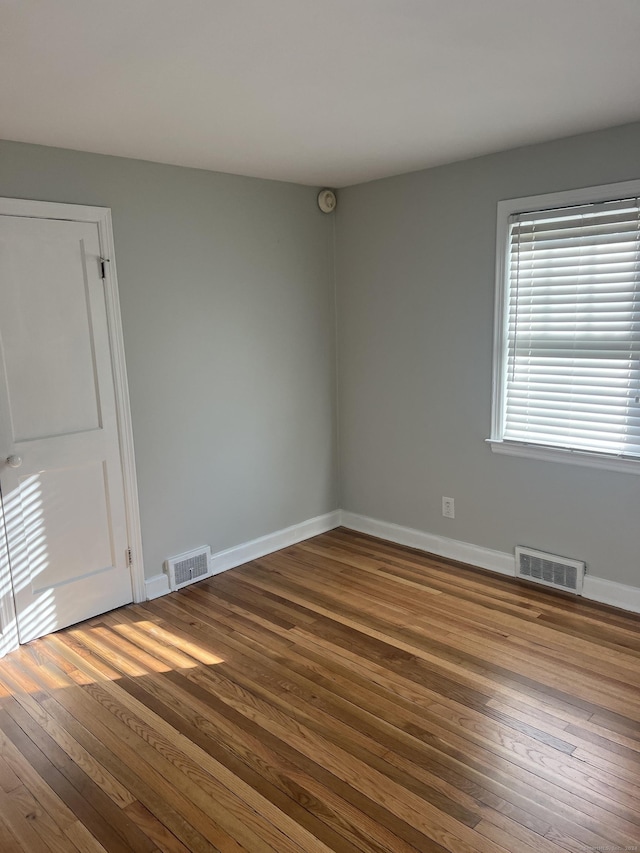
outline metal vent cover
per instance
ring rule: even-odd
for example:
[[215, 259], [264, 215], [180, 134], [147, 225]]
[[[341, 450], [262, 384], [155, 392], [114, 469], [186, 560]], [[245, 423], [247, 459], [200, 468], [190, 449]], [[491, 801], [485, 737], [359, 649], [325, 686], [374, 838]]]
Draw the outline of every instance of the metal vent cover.
[[169, 579], [170, 589], [176, 590], [208, 576], [211, 572], [211, 552], [209, 546], [205, 546], [168, 559], [165, 564]]
[[585, 566], [584, 562], [567, 558], [523, 547], [517, 546], [515, 550], [516, 560], [516, 576], [548, 586], [581, 595]]

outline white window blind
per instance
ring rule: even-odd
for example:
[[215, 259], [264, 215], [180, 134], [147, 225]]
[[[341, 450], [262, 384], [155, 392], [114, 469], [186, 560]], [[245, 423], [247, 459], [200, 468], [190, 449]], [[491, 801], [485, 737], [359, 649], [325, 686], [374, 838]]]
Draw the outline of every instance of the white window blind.
[[640, 457], [640, 200], [633, 199], [517, 214], [510, 216], [507, 273], [507, 329], [502, 440], [621, 456]]

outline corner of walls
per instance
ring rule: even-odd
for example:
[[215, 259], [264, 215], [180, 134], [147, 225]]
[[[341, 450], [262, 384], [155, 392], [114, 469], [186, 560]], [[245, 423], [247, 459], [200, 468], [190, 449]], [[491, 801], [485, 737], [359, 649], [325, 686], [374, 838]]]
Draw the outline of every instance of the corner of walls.
[[[340, 506], [432, 531], [419, 547], [494, 570], [511, 560], [511, 549], [518, 543], [582, 559], [595, 574], [585, 577], [585, 597], [638, 611], [637, 484], [628, 474], [493, 455], [485, 442], [491, 422], [491, 387], [495, 286], [495, 231], [498, 200], [637, 179], [640, 121], [628, 125], [541, 143], [345, 188], [341, 193], [337, 224], [336, 285], [340, 452]], [[441, 518], [441, 495], [455, 496], [460, 509], [454, 526]], [[394, 526], [366, 530], [389, 539], [402, 535]], [[502, 550], [494, 552], [461, 544], [474, 542]], [[451, 532], [462, 541], [451, 544]]]
[[334, 364], [335, 378], [334, 385], [335, 389], [334, 396], [335, 449], [336, 457], [336, 490], [338, 507], [342, 502], [341, 453], [340, 435], [339, 370], [340, 361], [339, 354], [339, 325], [338, 302], [337, 259], [337, 221], [338, 213], [337, 208], [331, 217], [329, 245], [329, 267], [333, 283], [334, 336]]
[[[336, 510], [274, 532], [250, 541], [216, 553], [212, 555], [212, 567], [211, 576], [218, 574], [292, 545], [340, 526], [341, 520], [341, 510]], [[164, 572], [147, 579], [145, 583], [147, 600], [158, 598], [170, 592], [168, 577]]]
[[[266, 555], [339, 527], [343, 527], [391, 542], [407, 546], [423, 552], [491, 571], [504, 576], [515, 577], [515, 560], [514, 555], [368, 517], [344, 510], [335, 510], [213, 555], [211, 576], [228, 570]], [[640, 588], [617, 583], [587, 574], [584, 579], [583, 598], [640, 614]], [[151, 600], [170, 593], [167, 574], [159, 574], [146, 580], [147, 599]]]

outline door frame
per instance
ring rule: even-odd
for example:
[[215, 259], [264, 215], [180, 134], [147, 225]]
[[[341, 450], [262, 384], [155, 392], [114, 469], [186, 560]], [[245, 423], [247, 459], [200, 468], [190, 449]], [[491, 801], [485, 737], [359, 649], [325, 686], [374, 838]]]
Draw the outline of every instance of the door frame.
[[[0, 216], [5, 216], [72, 221], [97, 224], [101, 255], [108, 261], [104, 265], [104, 284], [108, 331], [114, 385], [121, 463], [123, 478], [128, 546], [131, 552], [130, 567], [134, 602], [138, 603], [146, 600], [146, 596], [138, 495], [131, 416], [118, 288], [111, 212], [111, 208], [11, 198], [0, 198]], [[10, 592], [10, 574], [3, 578], [0, 573], [0, 615], [4, 632], [0, 634], [0, 656], [18, 646], [13, 594], [2, 594], [2, 588], [8, 586]], [[5, 533], [0, 516], [0, 570], [8, 552]]]

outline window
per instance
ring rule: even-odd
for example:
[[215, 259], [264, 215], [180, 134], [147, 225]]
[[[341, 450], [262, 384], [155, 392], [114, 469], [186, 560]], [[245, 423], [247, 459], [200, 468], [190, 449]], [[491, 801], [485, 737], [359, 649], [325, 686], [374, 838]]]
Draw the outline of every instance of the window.
[[624, 184], [498, 203], [498, 256], [492, 445], [494, 451], [640, 472], [640, 181]]

